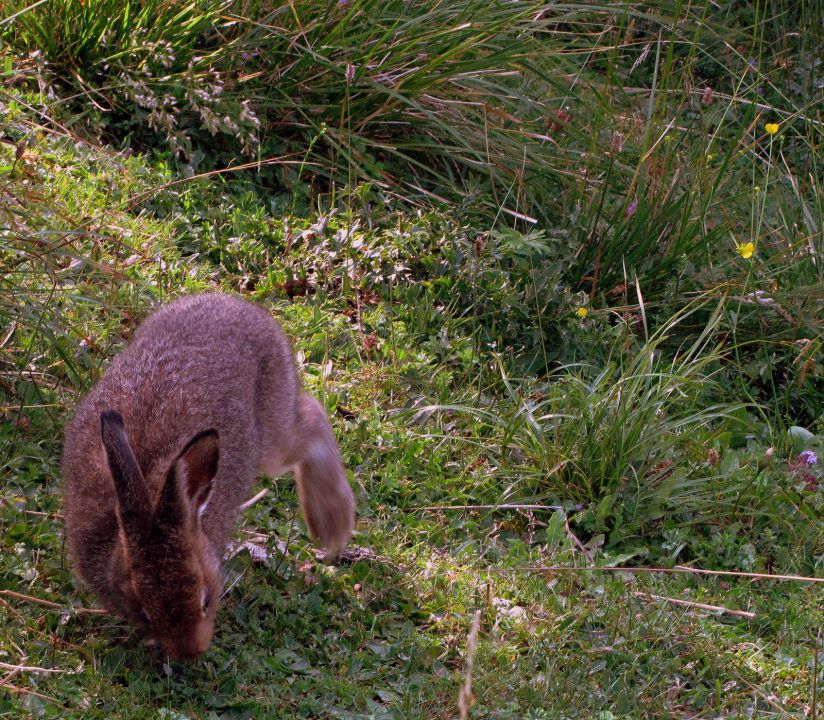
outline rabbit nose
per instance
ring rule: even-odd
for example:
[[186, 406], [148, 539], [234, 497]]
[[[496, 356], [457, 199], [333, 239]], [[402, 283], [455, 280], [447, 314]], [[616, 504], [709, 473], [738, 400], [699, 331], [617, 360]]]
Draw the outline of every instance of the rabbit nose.
[[181, 662], [190, 662], [196, 660], [204, 651], [200, 649], [196, 649], [186, 648], [181, 651], [176, 654], [178, 655], [174, 659]]
[[189, 662], [194, 660], [204, 653], [208, 647], [209, 643], [198, 642], [197, 638], [192, 640], [178, 641], [171, 642], [164, 645], [164, 649], [169, 656], [174, 660], [180, 662]]
[[167, 649], [167, 654], [174, 660], [178, 662], [190, 662], [195, 660], [202, 654], [203, 650], [187, 647], [181, 648], [181, 646]]

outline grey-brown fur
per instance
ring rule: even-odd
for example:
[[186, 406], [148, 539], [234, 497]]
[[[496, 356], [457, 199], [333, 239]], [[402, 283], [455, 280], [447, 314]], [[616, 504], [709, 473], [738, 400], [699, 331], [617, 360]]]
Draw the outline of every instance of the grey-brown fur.
[[194, 658], [208, 647], [220, 588], [220, 560], [228, 538], [259, 471], [273, 476], [294, 467], [302, 510], [310, 530], [331, 557], [337, 555], [349, 539], [354, 524], [354, 501], [328, 420], [319, 403], [302, 391], [288, 341], [265, 309], [230, 296], [206, 293], [177, 300], [151, 315], [81, 404], [66, 429], [63, 456], [65, 531], [72, 568], [110, 611], [131, 620], [175, 658]]

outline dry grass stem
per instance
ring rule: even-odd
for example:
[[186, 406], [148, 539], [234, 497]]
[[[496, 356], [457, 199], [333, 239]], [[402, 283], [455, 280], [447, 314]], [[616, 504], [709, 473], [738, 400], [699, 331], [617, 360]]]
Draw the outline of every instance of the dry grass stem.
[[642, 592], [635, 592], [635, 597], [665, 602], [672, 604], [714, 612], [722, 613], [749, 619], [756, 619], [756, 614], [751, 612], [731, 609], [720, 606], [695, 602]]
[[594, 562], [594, 557], [588, 549], [577, 537], [572, 531], [569, 522], [569, 518], [565, 517], [564, 519], [566, 535], [572, 545], [578, 549], [587, 559], [587, 560], [591, 566]]
[[[26, 602], [36, 604], [53, 609], [60, 609], [58, 610], [68, 609], [66, 606], [50, 601], [10, 590], [0, 590], [0, 596], [12, 598]], [[77, 607], [71, 609], [73, 613], [80, 615], [102, 615], [109, 614], [104, 609], [94, 608]]]
[[45, 512], [29, 510], [24, 510], [23, 512], [28, 515], [51, 518], [54, 519], [62, 520], [64, 516], [60, 513], [50, 512]]
[[817, 684], [819, 668], [819, 664], [818, 660], [819, 656], [819, 649], [821, 645], [822, 637], [822, 632], [819, 628], [815, 642], [814, 647], [812, 683], [812, 695], [811, 718], [814, 720], [818, 717], [817, 708], [818, 684]]
[[477, 648], [477, 643], [482, 611], [479, 608], [474, 615], [467, 641], [466, 663], [464, 671], [464, 682], [459, 692], [458, 699], [458, 706], [461, 720], [467, 720], [469, 709], [474, 703], [474, 697], [471, 690], [474, 661]]
[[0, 605], [4, 606], [7, 610], [17, 618], [19, 622], [24, 622], [24, 619], [22, 615], [16, 611], [14, 607], [9, 603], [1, 598], [0, 599]]
[[485, 510], [549, 510], [554, 511], [567, 509], [561, 506], [553, 505], [523, 504], [493, 504], [491, 505], [446, 505], [426, 506], [410, 508], [411, 511], [454, 511]]
[[54, 674], [72, 673], [71, 671], [62, 669], [52, 668], [46, 668], [35, 666], [16, 665], [3, 662], [0, 662], [0, 668], [12, 671], [16, 673], [19, 672], [40, 672]]
[[486, 572], [533, 572], [537, 573], [568, 572], [609, 572], [681, 574], [688, 574], [745, 578], [761, 580], [806, 582], [819, 584], [824, 584], [824, 578], [804, 576], [731, 571], [708, 570], [678, 566], [671, 568], [652, 567], [594, 566], [575, 567], [571, 566], [526, 566], [518, 568], [487, 568]]
[[55, 705], [62, 706], [63, 704], [59, 699], [46, 695], [37, 692], [29, 689], [16, 686], [9, 684], [2, 684], [3, 689], [11, 693], [32, 695]]
[[0, 687], [8, 685], [9, 681], [21, 672], [19, 669], [14, 669], [8, 673], [2, 678], [0, 678]]
[[267, 488], [264, 488], [248, 500], [243, 503], [240, 507], [242, 511], [252, 506], [262, 498], [269, 492]]

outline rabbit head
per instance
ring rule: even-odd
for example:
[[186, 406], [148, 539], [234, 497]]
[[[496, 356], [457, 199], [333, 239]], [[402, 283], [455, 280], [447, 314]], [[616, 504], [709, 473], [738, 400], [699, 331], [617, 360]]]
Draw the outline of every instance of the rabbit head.
[[[173, 659], [182, 661], [195, 659], [207, 649], [211, 640], [218, 601], [221, 591], [220, 562], [201, 531], [201, 516], [209, 500], [219, 457], [218, 435], [214, 429], [193, 436], [169, 466], [149, 467], [145, 473], [156, 482], [147, 482], [134, 453], [121, 415], [113, 410], [101, 412], [102, 443], [116, 493], [116, 513], [119, 531], [117, 546], [110, 559], [109, 569], [111, 586], [117, 596], [120, 613], [133, 623], [149, 642], [156, 642]], [[151, 496], [149, 487], [160, 487], [156, 498]]]

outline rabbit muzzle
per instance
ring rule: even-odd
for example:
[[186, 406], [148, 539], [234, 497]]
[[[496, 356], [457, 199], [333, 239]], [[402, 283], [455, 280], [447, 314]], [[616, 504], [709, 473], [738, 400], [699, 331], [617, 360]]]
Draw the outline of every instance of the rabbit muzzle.
[[198, 628], [192, 636], [164, 637], [158, 637], [154, 638], [166, 654], [175, 661], [182, 662], [194, 661], [206, 651], [211, 643], [212, 633], [212, 628], [210, 624], [208, 627]]

